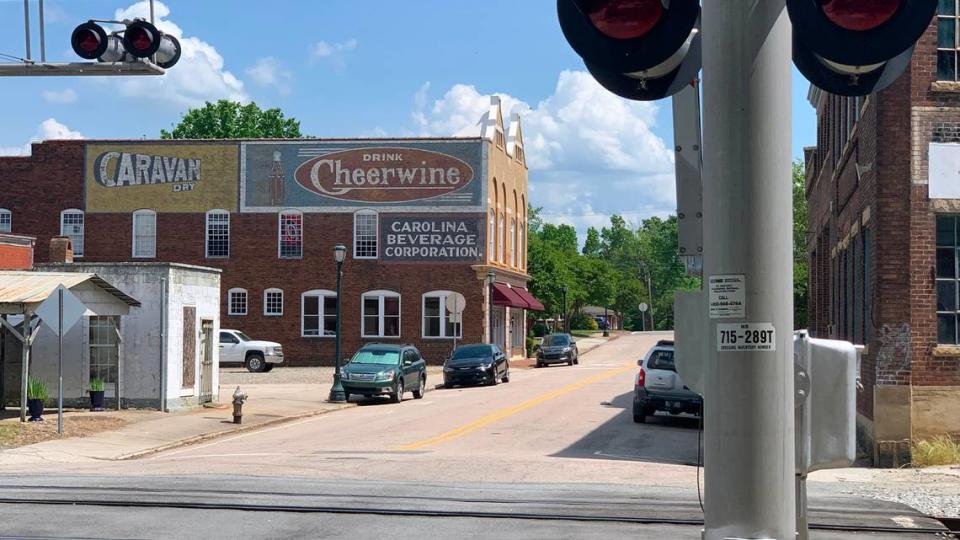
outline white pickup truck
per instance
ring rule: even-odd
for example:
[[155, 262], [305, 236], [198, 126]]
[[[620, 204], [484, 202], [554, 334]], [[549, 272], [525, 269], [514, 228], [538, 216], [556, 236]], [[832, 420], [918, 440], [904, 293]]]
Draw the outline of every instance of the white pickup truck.
[[282, 347], [279, 343], [267, 341], [253, 340], [241, 331], [229, 329], [221, 329], [219, 340], [220, 364], [243, 363], [250, 372], [266, 372], [271, 370], [275, 365], [280, 364], [284, 361]]

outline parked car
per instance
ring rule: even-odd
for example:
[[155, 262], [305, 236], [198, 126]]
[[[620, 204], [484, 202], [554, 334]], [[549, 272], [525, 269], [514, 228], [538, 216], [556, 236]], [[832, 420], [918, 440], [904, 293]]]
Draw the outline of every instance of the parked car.
[[445, 361], [443, 369], [445, 387], [450, 388], [457, 385], [479, 384], [483, 383], [494, 385], [501, 381], [505, 383], [509, 383], [509, 363], [507, 357], [497, 345], [485, 344], [470, 344], [458, 347], [449, 358]]
[[556, 333], [545, 336], [541, 345], [537, 353], [536, 368], [543, 367], [552, 363], [566, 363], [571, 366], [578, 363], [578, 352], [576, 341], [570, 334], [562, 333]]
[[341, 369], [341, 381], [348, 399], [352, 395], [362, 395], [368, 397], [387, 395], [393, 402], [398, 403], [403, 400], [405, 392], [412, 391], [414, 399], [422, 399], [426, 388], [426, 364], [417, 349], [411, 345], [379, 344], [363, 345]]
[[275, 366], [284, 362], [282, 347], [279, 343], [252, 339], [239, 330], [221, 329], [219, 339], [219, 360], [221, 364], [243, 363], [250, 372], [268, 372]]
[[652, 416], [658, 411], [665, 411], [671, 414], [689, 413], [698, 415], [702, 414], [702, 397], [685, 386], [676, 370], [674, 358], [674, 342], [667, 340], [662, 340], [649, 350], [643, 359], [638, 362], [640, 369], [636, 377], [633, 407], [633, 422], [645, 423], [648, 416]]

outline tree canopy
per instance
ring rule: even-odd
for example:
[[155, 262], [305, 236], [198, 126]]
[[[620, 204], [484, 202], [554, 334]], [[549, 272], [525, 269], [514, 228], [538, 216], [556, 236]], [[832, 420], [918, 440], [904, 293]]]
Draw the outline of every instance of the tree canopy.
[[188, 110], [170, 132], [161, 128], [161, 139], [226, 139], [249, 138], [302, 138], [299, 121], [292, 118], [285, 118], [283, 113], [277, 108], [263, 110], [252, 102], [245, 105], [230, 100], [220, 100], [215, 103], [208, 102], [202, 107]]

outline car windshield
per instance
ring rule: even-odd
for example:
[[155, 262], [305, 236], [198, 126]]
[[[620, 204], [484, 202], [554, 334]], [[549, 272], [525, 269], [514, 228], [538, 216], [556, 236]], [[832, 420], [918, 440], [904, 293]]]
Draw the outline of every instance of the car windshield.
[[543, 345], [546, 346], [565, 346], [569, 345], [569, 336], [562, 334], [557, 334], [555, 335], [549, 335], [544, 338]]
[[253, 341], [247, 335], [242, 332], [238, 331], [234, 333], [240, 340], [245, 342], [248, 341]]
[[350, 363], [357, 364], [384, 364], [395, 365], [399, 363], [400, 354], [399, 351], [371, 349], [369, 350], [360, 350], [355, 354]]
[[474, 358], [482, 356], [489, 356], [491, 353], [491, 349], [490, 345], [479, 344], [481, 345], [470, 345], [458, 347], [450, 359], [455, 360], [469, 358]]
[[673, 351], [663, 350], [655, 350], [652, 354], [648, 362], [648, 369], [654, 369], [676, 371]]

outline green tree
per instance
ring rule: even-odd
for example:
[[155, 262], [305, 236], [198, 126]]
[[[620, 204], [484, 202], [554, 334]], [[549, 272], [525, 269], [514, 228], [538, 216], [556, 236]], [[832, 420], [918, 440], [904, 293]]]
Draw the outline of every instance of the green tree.
[[278, 108], [263, 110], [254, 103], [243, 105], [237, 102], [226, 100], [220, 100], [215, 103], [208, 102], [202, 107], [188, 110], [170, 132], [161, 128], [161, 139], [227, 139], [250, 138], [301, 138], [300, 122], [292, 118], [286, 118]]
[[596, 228], [590, 227], [587, 231], [587, 235], [582, 250], [582, 254], [591, 257], [597, 257], [601, 255], [602, 247], [600, 239], [600, 235]]
[[674, 293], [679, 290], [691, 290], [699, 287], [699, 280], [688, 275], [678, 255], [678, 228], [676, 215], [665, 219], [654, 217], [644, 220], [637, 232], [640, 249], [641, 260], [649, 271], [653, 298], [649, 299], [653, 309], [656, 328], [660, 330], [673, 328], [674, 317], [673, 310]]
[[796, 329], [806, 328], [808, 316], [808, 262], [806, 245], [807, 241], [807, 209], [805, 173], [803, 162], [795, 161], [793, 165], [792, 177], [793, 197], [793, 262], [794, 284], [794, 325]]

